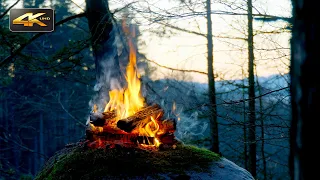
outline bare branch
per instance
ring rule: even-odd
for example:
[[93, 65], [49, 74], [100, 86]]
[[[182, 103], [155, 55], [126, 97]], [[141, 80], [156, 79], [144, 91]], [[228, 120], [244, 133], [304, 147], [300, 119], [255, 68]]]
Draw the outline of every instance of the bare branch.
[[206, 38], [206, 34], [201, 33], [194, 31], [185, 29], [175, 26], [172, 25], [167, 23], [157, 22], [157, 23], [173, 29], [188, 33], [198, 35]]
[[207, 73], [202, 71], [194, 70], [179, 69], [165, 66], [158, 63], [152, 60], [146, 58], [146, 60], [155, 64], [160, 67], [175, 71], [178, 71], [192, 73], [197, 73], [207, 75]]
[[129, 7], [133, 4], [139, 2], [137, 1], [129, 3], [123, 7], [117, 9], [116, 8], [112, 14], [114, 14], [119, 12]]
[[289, 88], [289, 86], [285, 87], [275, 90], [271, 91], [270, 91], [264, 94], [258, 95], [260, 96], [254, 96], [256, 97], [252, 99], [252, 98], [245, 99], [234, 101], [228, 101], [230, 102], [224, 101], [224, 103], [218, 104], [216, 105], [231, 104], [236, 104], [248, 101], [255, 99], [260, 98], [269, 94], [270, 94], [280, 91], [284, 90]]
[[2, 19], [10, 10], [11, 9], [21, 0], [17, 0], [14, 4], [9, 7], [4, 13], [0, 15], [0, 19]]
[[80, 120], [75, 117], [70, 113], [69, 113], [68, 109], [67, 111], [66, 109], [62, 103], [61, 104], [60, 96], [60, 92], [58, 95], [58, 101], [62, 109], [73, 119], [81, 125], [81, 126], [86, 127], [86, 125], [80, 121]]
[[[163, 15], [159, 14], [160, 17], [155, 19], [153, 22], [157, 22], [166, 20], [171, 19], [175, 19], [191, 17], [200, 16], [205, 16], [206, 14], [206, 12], [192, 12], [190, 13], [179, 14], [167, 15]], [[236, 16], [245, 16], [249, 15], [246, 13], [230, 12], [226, 11], [222, 11], [218, 10], [220, 11], [211, 11], [211, 14], [215, 15], [219, 15]], [[258, 14], [252, 14], [253, 17], [273, 18], [274, 19], [289, 19], [291, 18], [277, 16], [265, 14], [256, 13]], [[151, 13], [149, 12], [145, 12], [139, 11], [137, 12], [144, 13]], [[153, 13], [155, 12], [150, 12]]]

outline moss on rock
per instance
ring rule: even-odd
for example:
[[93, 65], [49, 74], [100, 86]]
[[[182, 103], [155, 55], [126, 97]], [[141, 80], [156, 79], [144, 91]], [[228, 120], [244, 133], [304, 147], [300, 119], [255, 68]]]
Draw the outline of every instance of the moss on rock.
[[157, 151], [150, 151], [134, 148], [127, 148], [121, 147], [110, 149], [101, 149], [87, 150], [79, 147], [67, 152], [67, 153], [59, 156], [58, 160], [53, 163], [51, 167], [44, 168], [35, 179], [98, 179], [105, 178], [112, 179], [109, 177], [124, 177], [147, 176], [158, 175], [163, 173], [180, 174], [184, 174], [185, 171], [199, 171], [204, 172], [209, 170], [210, 164], [214, 161], [219, 160], [219, 155], [207, 150], [198, 148], [191, 146], [178, 145], [177, 148], [173, 149]]

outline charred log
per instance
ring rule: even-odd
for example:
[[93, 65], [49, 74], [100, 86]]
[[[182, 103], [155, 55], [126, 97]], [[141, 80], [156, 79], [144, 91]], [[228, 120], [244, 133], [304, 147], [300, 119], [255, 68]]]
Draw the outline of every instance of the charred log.
[[153, 137], [142, 136], [138, 136], [136, 137], [136, 141], [138, 144], [153, 145], [155, 144], [155, 138]]
[[[171, 118], [172, 119], [161, 119], [164, 113], [160, 106], [156, 104], [149, 106], [144, 108], [140, 110], [133, 115], [121, 120], [116, 120], [116, 111], [111, 111], [103, 113], [92, 113], [90, 116], [90, 122], [87, 126], [86, 133], [86, 138], [88, 141], [88, 147], [97, 147], [101, 148], [108, 146], [112, 147], [115, 145], [120, 145], [126, 147], [136, 147], [140, 145], [150, 145], [148, 146], [141, 146], [144, 148], [151, 148], [156, 143], [156, 139], [162, 144], [162, 148], [172, 148], [177, 142], [174, 135], [174, 132], [176, 128], [176, 120]], [[159, 126], [159, 130], [154, 137], [142, 135], [139, 128], [145, 128], [148, 123], [152, 122], [152, 117]], [[148, 128], [152, 129], [152, 125]]]
[[105, 132], [95, 134], [92, 132], [88, 132], [88, 135], [90, 135], [90, 139], [87, 139], [91, 142], [98, 141], [102, 141], [107, 143], [124, 144], [137, 144], [154, 145], [155, 143], [155, 138], [153, 137], [146, 136], [142, 136], [131, 134], [116, 134]]
[[160, 107], [159, 105], [155, 104], [156, 105], [149, 106], [139, 111], [133, 115], [124, 119], [118, 121], [117, 123], [117, 127], [120, 129], [125, 131], [126, 132], [131, 132], [137, 127], [144, 127], [147, 123], [151, 121], [150, 117], [153, 117], [157, 119], [161, 119], [162, 115], [163, 115], [163, 111]]
[[174, 134], [172, 133], [167, 133], [159, 137], [160, 142], [167, 145], [173, 145], [177, 143], [178, 142], [175, 138]]
[[116, 111], [114, 110], [112, 111], [105, 112], [101, 113], [99, 112], [91, 113], [90, 116], [90, 123], [94, 125], [94, 126], [103, 127], [106, 122], [107, 121], [116, 117]]
[[136, 127], [140, 126], [144, 126], [145, 125], [149, 122], [151, 121], [150, 118], [141, 119], [137, 117], [138, 118], [135, 118], [130, 121], [126, 120], [128, 119], [120, 120], [117, 122], [117, 127], [123, 130], [124, 131], [129, 133], [133, 131]]
[[160, 127], [160, 129], [164, 132], [168, 132], [173, 133], [176, 129], [176, 120], [174, 119], [166, 119], [159, 123]]

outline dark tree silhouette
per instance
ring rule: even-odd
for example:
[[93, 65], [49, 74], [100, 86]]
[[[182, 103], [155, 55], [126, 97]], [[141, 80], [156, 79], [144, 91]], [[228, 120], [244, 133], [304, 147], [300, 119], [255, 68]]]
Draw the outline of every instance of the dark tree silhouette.
[[317, 135], [313, 134], [317, 132], [315, 124], [319, 117], [320, 103], [320, 73], [319, 75], [320, 60], [319, 62], [320, 52], [318, 48], [318, 44], [320, 41], [320, 23], [316, 1], [308, 0], [293, 0], [293, 26], [291, 50], [291, 82], [292, 104], [292, 115], [291, 138], [290, 142], [291, 146], [290, 161], [291, 179], [312, 179], [317, 176], [317, 171], [314, 171], [313, 165], [309, 162], [317, 155], [315, 145], [316, 142], [312, 142]]
[[257, 152], [256, 147], [256, 125], [255, 104], [255, 93], [254, 72], [254, 56], [253, 25], [252, 6], [252, 2], [253, 1], [249, 0], [247, 2], [248, 14], [247, 19], [248, 17], [248, 72], [249, 76], [248, 79], [249, 83], [248, 96], [250, 100], [249, 103], [249, 130], [248, 134], [249, 148], [249, 170], [253, 177], [256, 177], [256, 156]]
[[[113, 23], [112, 15], [109, 9], [108, 0], [86, 0], [86, 5], [87, 9], [86, 9], [89, 27], [91, 35], [91, 41], [93, 50], [93, 54], [95, 59], [96, 71], [96, 78], [98, 82], [108, 82], [106, 78], [118, 78], [120, 74], [119, 59], [118, 61], [116, 48], [114, 45], [115, 36], [112, 32], [115, 27]], [[103, 88], [109, 88], [108, 86]]]
[[214, 76], [213, 57], [213, 47], [212, 30], [211, 9], [211, 0], [207, 0], [206, 2], [207, 14], [207, 39], [208, 45], [207, 43], [208, 53], [208, 86], [209, 92], [208, 90], [209, 96], [211, 109], [210, 114], [210, 119], [212, 142], [213, 140], [211, 149], [213, 152], [220, 153], [219, 146], [218, 124], [217, 111], [216, 101], [215, 82]]

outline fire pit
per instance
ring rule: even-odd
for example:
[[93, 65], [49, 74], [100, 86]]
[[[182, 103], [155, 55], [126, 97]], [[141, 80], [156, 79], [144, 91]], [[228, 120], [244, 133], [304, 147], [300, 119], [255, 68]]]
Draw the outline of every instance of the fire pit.
[[125, 32], [127, 32], [129, 51], [129, 62], [126, 69], [126, 75], [127, 87], [120, 89], [109, 90], [109, 101], [102, 112], [98, 111], [98, 106], [94, 105], [93, 109], [90, 115], [90, 120], [87, 125], [86, 133], [87, 145], [92, 148], [103, 147], [107, 146], [112, 147], [116, 145], [156, 149], [160, 147], [168, 147], [173, 146], [177, 142], [174, 138], [174, 132], [176, 127], [176, 123], [175, 119], [164, 119], [164, 111], [158, 104], [147, 105], [140, 92], [141, 84], [136, 66], [136, 51], [132, 41], [132, 34], [128, 35], [129, 32], [124, 25]]
[[86, 132], [87, 144], [88, 146], [93, 148], [110, 146], [111, 148], [115, 145], [120, 145], [128, 147], [132, 147], [151, 148], [155, 149], [160, 147], [164, 147], [173, 146], [177, 142], [174, 138], [174, 133], [176, 126], [175, 119], [163, 119], [163, 115], [164, 113], [160, 106], [156, 104], [142, 108], [132, 115], [128, 117], [121, 119], [117, 119], [116, 110], [101, 113], [97, 112], [91, 113], [90, 117], [90, 121], [87, 126]]

